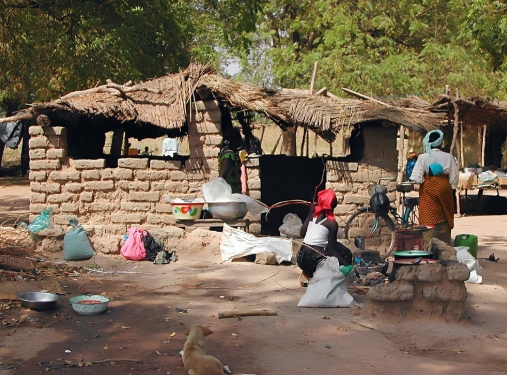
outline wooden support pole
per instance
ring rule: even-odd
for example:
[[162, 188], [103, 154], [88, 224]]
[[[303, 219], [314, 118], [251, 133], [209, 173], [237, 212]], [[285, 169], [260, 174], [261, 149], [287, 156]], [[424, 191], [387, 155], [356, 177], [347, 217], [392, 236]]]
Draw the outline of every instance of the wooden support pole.
[[303, 135], [301, 145], [300, 152], [300, 156], [303, 156], [304, 150], [305, 139], [306, 139], [308, 133], [308, 129], [305, 127], [303, 131]]
[[262, 144], [263, 139], [265, 132], [266, 125], [262, 125], [261, 130], [260, 138], [259, 140], [261, 143]]
[[485, 157], [486, 141], [487, 129], [487, 125], [483, 125], [483, 132], [482, 143], [481, 162], [481, 166], [484, 167], [485, 165]]
[[477, 141], [478, 146], [476, 152], [477, 162], [478, 166], [481, 162], [482, 148], [482, 127], [478, 126], [477, 129]]
[[[404, 149], [405, 143], [405, 127], [400, 124], [398, 132], [398, 147], [397, 145], [398, 153], [398, 166], [397, 183], [399, 184], [403, 182], [403, 180], [406, 162], [406, 154]], [[402, 204], [401, 199], [401, 193], [396, 191], [396, 199], [398, 210], [399, 212]]]
[[457, 103], [457, 99], [459, 98], [459, 94], [457, 88], [456, 91], [456, 96], [454, 100], [453, 99], [454, 113], [454, 118], [453, 135], [449, 153], [454, 156], [454, 152], [456, 145], [457, 137], [459, 129], [459, 107]]
[[314, 151], [313, 156], [316, 156], [317, 154], [317, 145], [318, 137], [316, 132], [314, 132]]
[[281, 128], [277, 139], [272, 150], [271, 154], [275, 154], [276, 150], [277, 147], [279, 143], [283, 133], [283, 129], [282, 131]]
[[315, 61], [312, 76], [310, 87], [310, 94], [313, 94], [313, 91], [316, 78], [318, 63], [319, 62]]
[[464, 152], [465, 145], [464, 144], [464, 135], [463, 131], [464, 131], [463, 127], [463, 123], [461, 123], [460, 126], [460, 164], [458, 164], [462, 169], [465, 165]]

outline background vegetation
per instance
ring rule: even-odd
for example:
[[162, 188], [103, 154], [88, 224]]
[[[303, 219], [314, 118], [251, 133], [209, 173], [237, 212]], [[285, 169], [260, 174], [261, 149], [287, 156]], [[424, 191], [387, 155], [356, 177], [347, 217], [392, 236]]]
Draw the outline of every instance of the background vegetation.
[[0, 105], [5, 115], [23, 107], [28, 103], [51, 100], [65, 93], [103, 83], [109, 78], [118, 83], [147, 79], [178, 71], [194, 60], [211, 64], [222, 69], [231, 58], [236, 58], [242, 68], [239, 79], [270, 87], [308, 88], [315, 60], [320, 64], [315, 88], [326, 86], [331, 92], [340, 93], [341, 86], [379, 97], [412, 94], [431, 99], [442, 93], [446, 84], [459, 90], [462, 96], [480, 95], [505, 100], [507, 84], [505, 59], [507, 52], [507, 0], [345, 0], [5, 0], [0, 2]]

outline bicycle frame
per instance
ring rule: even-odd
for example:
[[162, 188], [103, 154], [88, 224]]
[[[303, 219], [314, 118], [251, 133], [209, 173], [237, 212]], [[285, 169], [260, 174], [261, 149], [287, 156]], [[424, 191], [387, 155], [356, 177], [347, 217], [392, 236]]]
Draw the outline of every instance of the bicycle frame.
[[[407, 198], [403, 194], [402, 201], [402, 215], [398, 214], [396, 207], [390, 206], [389, 210], [390, 214], [394, 217], [396, 224], [406, 228], [410, 226], [418, 224], [414, 222], [411, 217], [413, 213], [414, 209], [419, 203], [419, 198], [416, 197], [412, 198]], [[416, 215], [414, 214], [415, 218], [418, 219]]]

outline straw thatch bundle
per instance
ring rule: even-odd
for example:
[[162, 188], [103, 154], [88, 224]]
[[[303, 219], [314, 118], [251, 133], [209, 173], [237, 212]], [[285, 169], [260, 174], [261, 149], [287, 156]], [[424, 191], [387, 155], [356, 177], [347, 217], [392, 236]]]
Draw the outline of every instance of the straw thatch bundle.
[[18, 228], [0, 226], [0, 254], [4, 255], [19, 256], [26, 256], [31, 255], [36, 248], [36, 243], [29, 233], [25, 230]]
[[76, 115], [92, 118], [98, 116], [121, 123], [130, 123], [169, 129], [182, 127], [187, 122], [187, 112], [195, 99], [194, 94], [199, 87], [207, 87], [215, 99], [235, 110], [251, 110], [265, 115], [284, 128], [295, 124], [309, 128], [328, 141], [333, 141], [338, 134], [347, 134], [354, 125], [363, 122], [382, 120], [401, 125], [420, 131], [425, 131], [436, 128], [444, 119], [446, 113], [430, 111], [430, 105], [422, 100], [414, 97], [400, 99], [387, 106], [374, 101], [358, 99], [342, 99], [325, 91], [320, 95], [313, 95], [306, 90], [267, 90], [225, 78], [207, 65], [191, 64], [185, 71], [144, 82], [135, 85], [130, 82], [120, 85], [109, 81], [104, 85], [68, 94], [50, 103], [35, 104], [30, 110], [33, 116], [55, 112], [70, 112]]

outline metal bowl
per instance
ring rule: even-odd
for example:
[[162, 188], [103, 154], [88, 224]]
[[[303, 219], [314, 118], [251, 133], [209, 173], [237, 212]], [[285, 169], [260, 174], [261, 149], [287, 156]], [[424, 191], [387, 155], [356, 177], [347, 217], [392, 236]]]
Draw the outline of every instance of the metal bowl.
[[355, 266], [356, 271], [361, 275], [366, 275], [369, 273], [376, 272], [380, 272], [383, 270], [384, 266], [385, 265], [378, 265], [376, 266]]
[[43, 292], [24, 292], [17, 295], [18, 300], [20, 300], [22, 305], [30, 309], [39, 311], [42, 310], [47, 310], [53, 308], [56, 304], [61, 298], [58, 294]]
[[69, 300], [71, 303], [74, 311], [82, 315], [96, 315], [101, 313], [107, 310], [109, 298], [101, 295], [81, 295], [70, 298]]
[[208, 202], [208, 207], [210, 212], [213, 217], [218, 219], [225, 220], [229, 220], [240, 219], [244, 217], [248, 212], [246, 202]]

